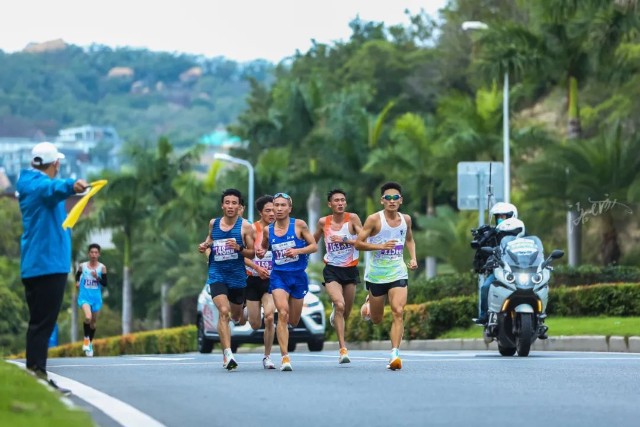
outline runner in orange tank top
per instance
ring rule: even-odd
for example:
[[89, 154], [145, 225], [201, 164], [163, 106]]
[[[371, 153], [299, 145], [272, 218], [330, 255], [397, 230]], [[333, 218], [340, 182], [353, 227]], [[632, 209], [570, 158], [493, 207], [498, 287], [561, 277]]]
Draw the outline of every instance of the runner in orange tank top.
[[350, 362], [344, 339], [345, 323], [349, 316], [355, 299], [356, 284], [360, 283], [359, 272], [357, 268], [359, 253], [354, 246], [357, 235], [363, 226], [357, 214], [346, 212], [346, 193], [340, 189], [334, 189], [329, 192], [327, 197], [328, 207], [332, 210], [332, 214], [319, 219], [314, 236], [317, 243], [323, 236], [325, 243], [325, 251], [324, 261], [326, 265], [323, 271], [324, 283], [327, 292], [332, 301], [333, 309], [330, 318], [330, 323], [334, 327], [340, 345], [339, 362], [341, 364]]

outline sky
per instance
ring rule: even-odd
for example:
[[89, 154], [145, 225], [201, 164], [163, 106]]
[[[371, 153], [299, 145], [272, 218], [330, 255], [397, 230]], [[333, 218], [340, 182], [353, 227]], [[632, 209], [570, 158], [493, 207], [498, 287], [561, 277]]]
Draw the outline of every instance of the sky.
[[122, 0], [55, 0], [21, 0], [10, 2], [11, 6], [4, 5], [0, 18], [0, 50], [7, 52], [20, 51], [31, 42], [42, 42], [60, 38], [71, 44], [86, 46], [96, 43], [113, 47], [145, 48], [150, 50], [196, 54], [211, 57], [221, 56], [241, 62], [259, 59], [277, 62], [300, 51], [305, 52], [310, 48], [312, 38], [321, 43], [330, 43], [340, 40], [347, 40], [351, 33], [348, 23], [358, 15], [365, 21], [381, 21], [388, 25], [401, 23], [408, 24], [405, 9], [416, 15], [421, 9], [433, 17], [437, 17], [437, 10], [445, 6], [448, 0], [182, 0], [178, 1]]

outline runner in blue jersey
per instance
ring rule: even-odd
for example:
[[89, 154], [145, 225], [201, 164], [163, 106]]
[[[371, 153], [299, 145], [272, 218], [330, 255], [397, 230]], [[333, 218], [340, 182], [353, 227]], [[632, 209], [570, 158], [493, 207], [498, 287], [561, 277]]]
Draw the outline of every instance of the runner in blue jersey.
[[202, 254], [210, 249], [209, 258], [208, 278], [207, 282], [212, 299], [218, 310], [218, 332], [223, 350], [223, 368], [230, 370], [237, 368], [237, 363], [231, 351], [231, 335], [229, 323], [230, 319], [236, 322], [247, 322], [243, 315], [243, 307], [245, 300], [246, 275], [245, 270], [244, 257], [251, 258], [255, 255], [253, 229], [248, 221], [243, 219], [239, 214], [243, 202], [241, 193], [235, 189], [228, 189], [223, 192], [221, 197], [223, 216], [219, 218], [213, 218], [209, 224], [209, 232], [206, 239], [199, 246], [199, 250]]
[[80, 264], [76, 273], [76, 286], [78, 290], [77, 306], [81, 308], [84, 314], [83, 329], [84, 327], [84, 336], [82, 349], [87, 357], [93, 357], [93, 347], [92, 343], [96, 332], [96, 324], [99, 312], [102, 306], [102, 292], [103, 288], [107, 287], [107, 270], [105, 265], [99, 262], [101, 247], [96, 243], [91, 243], [88, 248], [89, 261], [84, 263]]
[[308, 255], [317, 251], [317, 244], [305, 221], [290, 217], [292, 206], [292, 199], [287, 193], [276, 193], [273, 197], [273, 203], [276, 221], [263, 229], [262, 246], [256, 251], [259, 258], [263, 257], [267, 250], [271, 250], [273, 255], [273, 267], [270, 277], [270, 288], [278, 314], [278, 319], [276, 331], [282, 357], [280, 371], [291, 371], [292, 369], [288, 352], [288, 341], [289, 337], [288, 324], [295, 326], [300, 321], [304, 297], [308, 291], [308, 278], [305, 270], [308, 263]]

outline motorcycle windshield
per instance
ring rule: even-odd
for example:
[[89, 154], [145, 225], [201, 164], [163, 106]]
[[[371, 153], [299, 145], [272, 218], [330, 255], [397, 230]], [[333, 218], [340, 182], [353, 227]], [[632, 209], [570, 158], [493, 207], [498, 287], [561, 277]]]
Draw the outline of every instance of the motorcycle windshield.
[[518, 238], [513, 236], [505, 236], [501, 242], [501, 246], [502, 260], [516, 270], [534, 270], [544, 260], [542, 243], [538, 237], [534, 236], [530, 236]]

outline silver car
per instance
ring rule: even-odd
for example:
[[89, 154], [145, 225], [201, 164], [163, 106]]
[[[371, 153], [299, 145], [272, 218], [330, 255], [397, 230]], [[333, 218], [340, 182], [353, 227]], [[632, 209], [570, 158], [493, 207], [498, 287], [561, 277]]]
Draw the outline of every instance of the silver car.
[[[318, 284], [309, 284], [309, 291], [304, 298], [302, 313], [300, 321], [295, 327], [289, 329], [288, 352], [294, 352], [297, 343], [306, 341], [309, 351], [322, 351], [324, 345], [326, 324], [324, 306], [320, 299], [315, 295], [322, 290]], [[208, 289], [208, 285], [205, 285], [198, 298], [197, 309], [197, 325], [198, 329], [197, 340], [197, 345], [199, 353], [211, 353], [215, 343], [219, 343], [219, 337], [217, 329], [218, 319], [218, 310], [213, 302]], [[231, 351], [236, 352], [239, 345], [248, 343], [263, 344], [264, 321], [259, 329], [253, 330], [248, 322], [244, 325], [236, 325], [230, 321], [231, 337]], [[277, 324], [277, 310], [274, 317]], [[277, 342], [277, 335], [273, 341]]]

